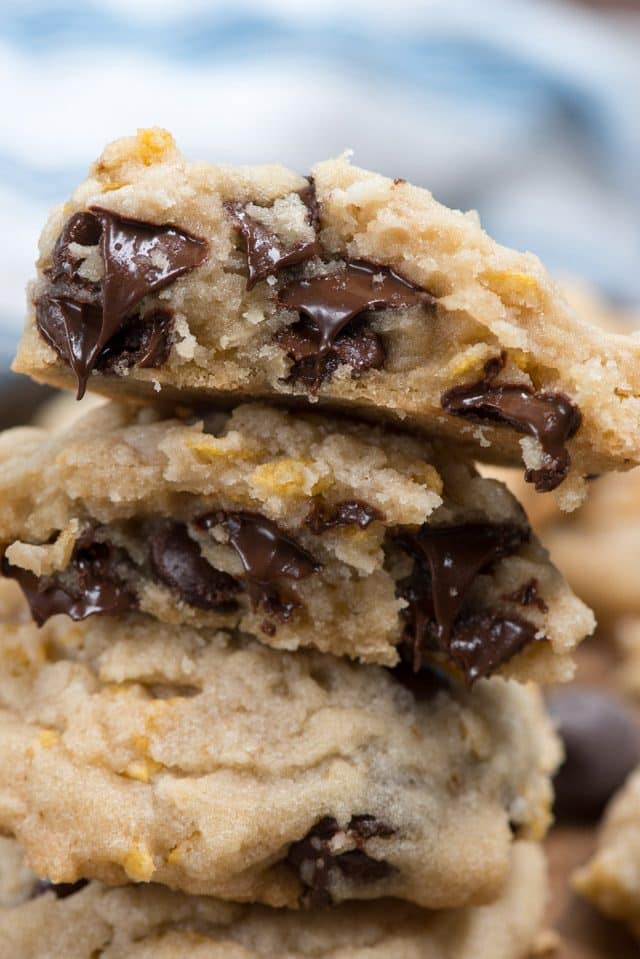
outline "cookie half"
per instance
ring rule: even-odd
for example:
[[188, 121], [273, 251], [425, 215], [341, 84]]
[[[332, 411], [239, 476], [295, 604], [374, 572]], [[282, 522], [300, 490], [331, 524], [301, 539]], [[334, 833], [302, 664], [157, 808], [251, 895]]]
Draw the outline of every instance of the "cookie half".
[[0, 544], [4, 545], [3, 573], [21, 583], [38, 623], [59, 612], [79, 620], [91, 615], [148, 616], [165, 623], [189, 624], [210, 632], [222, 627], [239, 628], [271, 646], [290, 650], [305, 647], [392, 666], [402, 658], [416, 671], [432, 662], [468, 684], [497, 671], [523, 679], [558, 680], [572, 675], [571, 651], [594, 627], [593, 615], [570, 591], [531, 532], [525, 514], [502, 484], [479, 477], [471, 465], [421, 439], [321, 414], [294, 414], [273, 407], [247, 404], [228, 414], [167, 420], [147, 409], [106, 403], [58, 435], [27, 427], [0, 437]]
[[540, 838], [549, 823], [550, 777], [559, 761], [559, 747], [535, 688], [498, 678], [479, 681], [472, 693], [450, 686], [438, 675], [352, 663], [315, 652], [287, 653], [222, 633], [206, 641], [196, 629], [96, 617], [76, 625], [59, 616], [41, 627], [9, 622], [0, 628], [0, 831], [17, 837], [35, 871], [61, 884], [94, 877], [110, 883], [155, 882], [188, 892], [294, 908], [392, 896], [432, 909], [484, 903], [498, 896], [508, 871], [514, 836]]
[[14, 369], [54, 384], [154, 400], [237, 402], [239, 396], [348, 408], [366, 418], [396, 420], [465, 445], [476, 459], [526, 465], [527, 478], [541, 491], [562, 487], [562, 506], [573, 509], [584, 496], [584, 476], [637, 463], [640, 420], [640, 337], [604, 331], [578, 318], [535, 256], [500, 247], [482, 230], [476, 214], [448, 210], [423, 189], [353, 167], [346, 157], [318, 164], [307, 179], [278, 166], [236, 167], [187, 162], [164, 130], [145, 130], [109, 145], [70, 201], [54, 210], [41, 237], [37, 277], [30, 289], [28, 321]]

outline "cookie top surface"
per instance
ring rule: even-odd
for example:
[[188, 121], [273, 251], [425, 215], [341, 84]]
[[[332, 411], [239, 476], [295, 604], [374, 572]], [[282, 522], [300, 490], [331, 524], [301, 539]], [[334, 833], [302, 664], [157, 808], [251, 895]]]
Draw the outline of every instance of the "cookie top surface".
[[0, 733], [4, 745], [0, 761], [0, 829], [17, 836], [36, 872], [60, 883], [95, 877], [108, 882], [153, 881], [191, 892], [292, 907], [392, 895], [433, 909], [487, 901], [498, 892], [506, 875], [513, 835], [540, 837], [549, 823], [550, 778], [559, 760], [558, 745], [535, 689], [497, 678], [479, 681], [472, 693], [447, 686], [441, 678], [359, 664], [304, 650], [293, 654], [222, 634], [205, 641], [195, 629], [102, 617], [71, 625], [66, 617], [53, 617], [41, 629], [13, 620], [0, 629]]

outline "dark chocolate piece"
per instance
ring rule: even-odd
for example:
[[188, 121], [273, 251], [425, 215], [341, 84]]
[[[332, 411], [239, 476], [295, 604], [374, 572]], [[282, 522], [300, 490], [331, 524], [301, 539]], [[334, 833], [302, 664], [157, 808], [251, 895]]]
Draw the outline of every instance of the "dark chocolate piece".
[[485, 610], [456, 622], [453, 629], [447, 652], [448, 656], [460, 669], [468, 686], [472, 686], [476, 680], [490, 676], [499, 667], [508, 661], [527, 645], [537, 639], [538, 627], [527, 621], [500, 611]]
[[315, 500], [307, 517], [305, 523], [314, 534], [319, 535], [329, 528], [340, 528], [355, 525], [362, 529], [366, 529], [373, 521], [385, 521], [384, 513], [366, 503], [357, 501], [344, 501], [329, 507], [320, 501]]
[[226, 572], [215, 569], [203, 556], [197, 543], [190, 537], [186, 526], [180, 523], [166, 523], [150, 536], [150, 561], [153, 572], [160, 581], [176, 592], [183, 601], [197, 608], [225, 612], [234, 610], [238, 605], [233, 598], [241, 589], [240, 584]]
[[440, 642], [445, 648], [449, 640], [452, 627], [465, 602], [468, 591], [476, 576], [499, 559], [515, 552], [530, 536], [529, 528], [511, 524], [470, 523], [458, 526], [423, 526], [417, 534], [402, 533], [396, 540], [416, 559], [420, 574], [429, 581], [428, 596], [422, 598], [428, 604], [427, 613], [428, 619], [435, 619]]
[[511, 601], [523, 606], [536, 606], [540, 611], [544, 613], [548, 612], [548, 607], [545, 601], [538, 591], [538, 581], [534, 578], [532, 578], [525, 583], [513, 592], [502, 597], [507, 601]]
[[578, 819], [595, 821], [599, 817], [608, 801], [623, 784], [627, 777], [640, 761], [640, 727], [636, 715], [619, 699], [601, 690], [588, 687], [573, 686], [547, 693], [547, 705], [565, 746], [565, 760], [554, 780], [556, 793], [555, 812], [560, 818], [572, 821]]
[[85, 879], [81, 879], [73, 883], [53, 883], [49, 880], [45, 879], [39, 879], [34, 883], [29, 898], [34, 899], [48, 892], [53, 892], [58, 899], [64, 899], [69, 897], [80, 891], [89, 884], [89, 880]]
[[[320, 569], [320, 564], [294, 540], [278, 528], [276, 524], [259, 514], [250, 512], [229, 512], [217, 511], [200, 517], [197, 523], [202, 529], [211, 529], [219, 525], [225, 530], [230, 544], [240, 557], [246, 577], [247, 587], [254, 609], [261, 606], [268, 615], [285, 622], [300, 604], [296, 598], [283, 599], [278, 588], [281, 580], [300, 580], [308, 577]], [[273, 626], [267, 624], [265, 632], [269, 633]]]
[[385, 878], [391, 874], [393, 868], [384, 860], [376, 860], [359, 847], [372, 837], [390, 838], [396, 831], [371, 815], [353, 816], [343, 833], [355, 843], [356, 848], [337, 854], [331, 851], [331, 843], [335, 836], [343, 831], [333, 817], [326, 817], [318, 822], [304, 839], [292, 843], [287, 854], [287, 861], [296, 871], [305, 890], [301, 898], [301, 905], [316, 908], [332, 904], [331, 886], [334, 876], [341, 875], [356, 882], [371, 883]]
[[494, 380], [504, 362], [493, 360], [485, 366], [485, 377], [477, 383], [452, 388], [443, 394], [441, 402], [444, 409], [451, 414], [481, 422], [488, 422], [508, 426], [520, 433], [531, 436], [536, 439], [549, 463], [541, 468], [525, 470], [525, 480], [534, 484], [537, 492], [546, 492], [554, 489], [563, 481], [570, 469], [571, 459], [565, 443], [576, 434], [581, 424], [581, 412], [568, 396], [561, 392], [537, 391], [531, 386], [520, 384], [495, 384]]
[[[243, 237], [246, 249], [248, 273], [247, 289], [251, 290], [258, 282], [287, 268], [296, 265], [313, 257], [322, 255], [322, 247], [316, 237], [312, 240], [298, 242], [289, 247], [270, 229], [247, 213], [246, 205], [239, 202], [226, 202], [225, 207], [235, 228]], [[300, 196], [309, 211], [310, 222], [316, 232], [318, 227], [318, 210], [313, 181], [310, 179], [309, 185]]]
[[[346, 261], [344, 267], [334, 272], [310, 278], [295, 280], [281, 290], [278, 295], [278, 306], [298, 312], [308, 322], [298, 327], [299, 341], [297, 348], [298, 359], [315, 357], [321, 359], [334, 349], [338, 336], [350, 322], [362, 314], [377, 310], [406, 308], [421, 304], [432, 305], [435, 301], [431, 294], [408, 281], [389, 268], [363, 261]], [[295, 360], [294, 346], [290, 343], [289, 347]]]
[[124, 320], [129, 316], [144, 297], [167, 286], [185, 273], [202, 264], [207, 255], [208, 247], [206, 241], [169, 224], [157, 225], [122, 217], [96, 206], [90, 208], [101, 224], [100, 248], [104, 269], [102, 284], [103, 323], [99, 344], [100, 350], [119, 331]]
[[[51, 281], [51, 289], [36, 302], [37, 326], [46, 340], [73, 369], [78, 381], [78, 399], [84, 394], [88, 377], [97, 364], [104, 349], [121, 330], [145, 296], [166, 286], [183, 274], [201, 264], [207, 256], [207, 242], [171, 225], [155, 225], [125, 218], [94, 206], [91, 211], [73, 215], [66, 223], [54, 248], [49, 276]], [[99, 285], [80, 277], [77, 271], [78, 263], [70, 254], [69, 244], [99, 245], [103, 266], [103, 278]], [[156, 365], [164, 351], [159, 342], [157, 317], [150, 313], [149, 320], [155, 324], [154, 331], [147, 335], [143, 357], [147, 365]]]
[[98, 355], [97, 346], [102, 326], [102, 312], [101, 307], [71, 299], [45, 294], [35, 302], [37, 328], [46, 341], [71, 368], [76, 376], [78, 385], [77, 398], [81, 399], [84, 395], [88, 378], [95, 365]]
[[114, 336], [100, 353], [96, 362], [96, 368], [102, 371], [110, 371], [117, 366], [129, 368], [135, 366], [143, 368], [158, 368], [166, 362], [171, 348], [175, 316], [172, 310], [165, 308], [152, 308], [141, 317], [137, 314], [126, 321], [122, 329]]
[[2, 562], [2, 575], [16, 580], [24, 593], [36, 623], [40, 626], [53, 615], [64, 613], [77, 621], [97, 613], [120, 614], [137, 608], [137, 599], [120, 577], [116, 566], [122, 561], [120, 552], [108, 543], [88, 541], [84, 536], [77, 544], [68, 567], [59, 573], [38, 577], [30, 571], [13, 565], [3, 555]]
[[368, 325], [365, 319], [357, 318], [339, 333], [326, 353], [318, 355], [319, 334], [308, 319], [304, 319], [280, 331], [276, 337], [276, 342], [294, 362], [288, 377], [288, 382], [305, 386], [314, 394], [322, 383], [330, 379], [340, 364], [350, 366], [352, 378], [358, 378], [371, 369], [383, 368], [386, 356], [382, 340]]

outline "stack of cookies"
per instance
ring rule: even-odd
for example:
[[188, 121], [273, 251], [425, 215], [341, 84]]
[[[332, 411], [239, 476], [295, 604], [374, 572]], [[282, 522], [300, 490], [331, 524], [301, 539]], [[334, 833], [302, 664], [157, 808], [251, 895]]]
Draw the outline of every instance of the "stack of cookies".
[[19, 428], [0, 437], [2, 588], [0, 596], [0, 830], [9, 838], [0, 849], [0, 958], [263, 958], [520, 959], [528, 954], [542, 925], [546, 879], [539, 845], [550, 820], [551, 779], [561, 753], [535, 683], [567, 680], [572, 674], [572, 650], [594, 628], [593, 616], [551, 564], [519, 504], [500, 482], [479, 475], [473, 462], [524, 463], [526, 479], [569, 511], [583, 501], [591, 475], [637, 463], [640, 416], [640, 341], [593, 328], [577, 319], [535, 257], [500, 248], [481, 229], [475, 216], [444, 209], [424, 190], [359, 170], [345, 158], [319, 164], [308, 179], [277, 166], [244, 168], [187, 163], [163, 130], [110, 144], [70, 202], [54, 211], [45, 229], [16, 369], [53, 385], [96, 391], [111, 399], [60, 429]]

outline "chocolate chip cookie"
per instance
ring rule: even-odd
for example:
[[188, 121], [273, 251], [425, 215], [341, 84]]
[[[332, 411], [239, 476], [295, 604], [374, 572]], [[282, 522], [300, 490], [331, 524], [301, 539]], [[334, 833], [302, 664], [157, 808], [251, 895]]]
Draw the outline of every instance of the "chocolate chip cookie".
[[[479, 955], [497, 959], [523, 959], [533, 945], [541, 924], [546, 890], [544, 862], [538, 846], [520, 841], [514, 845], [508, 882], [499, 898], [489, 906], [431, 912], [389, 899], [380, 903], [354, 903], [306, 914], [257, 906], [239, 906], [204, 897], [190, 897], [154, 885], [111, 888], [95, 882], [70, 889], [22, 876], [22, 896], [16, 902], [0, 904], [0, 959], [98, 959], [174, 959], [185, 956], [195, 959], [350, 959], [367, 955], [368, 959], [478, 959]], [[14, 876], [22, 870], [16, 850], [5, 840], [0, 840], [0, 885], [15, 884]]]
[[421, 439], [327, 415], [290, 412], [249, 403], [228, 414], [167, 419], [146, 409], [108, 403], [73, 423], [68, 430], [50, 435], [38, 429], [19, 429], [0, 437], [0, 538], [3, 574], [21, 584], [38, 624], [61, 612], [78, 621], [90, 616], [152, 617], [159, 622], [189, 624], [210, 632], [222, 627], [239, 628], [273, 647], [292, 650], [307, 647], [391, 666], [403, 659], [416, 672], [431, 662], [468, 685], [497, 671], [523, 679], [558, 680], [572, 675], [571, 649], [594, 628], [592, 614], [570, 591], [531, 532], [524, 513], [502, 484], [479, 477], [470, 464]]
[[534, 255], [517, 253], [496, 244], [481, 228], [476, 214], [448, 210], [423, 189], [353, 167], [346, 156], [318, 164], [306, 178], [278, 166], [235, 167], [186, 162], [165, 130], [144, 130], [108, 146], [69, 202], [53, 211], [41, 238], [37, 277], [30, 288], [30, 315], [14, 368], [50, 383], [100, 391], [175, 402], [190, 399], [276, 398], [283, 403], [337, 405], [374, 420], [392, 419], [464, 445], [476, 459], [525, 465], [527, 479], [542, 491], [559, 488], [563, 508], [572, 510], [585, 495], [584, 476], [637, 463], [640, 416], [640, 339], [598, 329], [579, 319]]
[[195, 894], [295, 908], [390, 896], [437, 909], [489, 902], [499, 894], [507, 874], [514, 837], [540, 838], [549, 824], [550, 778], [559, 760], [559, 748], [535, 688], [497, 678], [479, 681], [472, 692], [451, 685], [442, 674], [357, 664], [315, 652], [283, 652], [224, 632], [206, 640], [193, 628], [96, 616], [78, 624], [58, 615], [39, 628], [32, 623], [2, 625], [0, 639], [0, 831], [17, 837], [33, 869], [58, 885], [95, 877], [109, 883], [155, 882]]

